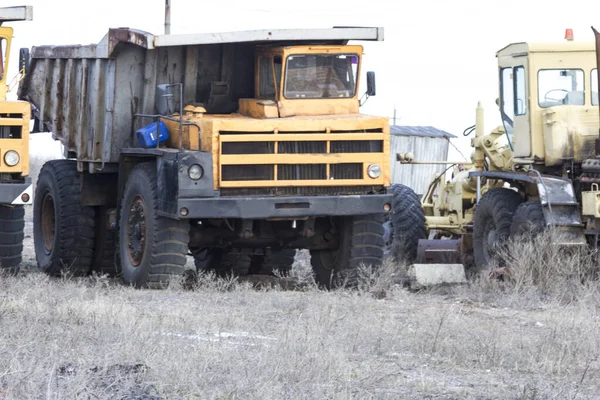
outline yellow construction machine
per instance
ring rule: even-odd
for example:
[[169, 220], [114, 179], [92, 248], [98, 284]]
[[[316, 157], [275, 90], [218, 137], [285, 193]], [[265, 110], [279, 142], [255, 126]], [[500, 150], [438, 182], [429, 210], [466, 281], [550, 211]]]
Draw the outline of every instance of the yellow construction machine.
[[16, 81], [24, 75], [26, 62], [26, 53], [20, 53], [19, 74], [12, 78], [8, 71], [11, 42], [13, 38], [13, 28], [2, 25], [6, 22], [32, 20], [32, 7], [28, 6], [0, 8], [0, 271], [13, 273], [18, 271], [22, 257], [24, 233], [24, 210], [23, 205], [31, 203], [32, 188], [29, 176], [29, 142], [30, 106], [28, 102], [22, 101], [7, 101], [7, 94], [10, 84]]
[[[434, 178], [426, 194], [418, 201], [415, 195], [409, 205], [406, 201], [410, 188], [397, 184], [392, 187], [398, 202], [402, 199], [406, 204], [400, 209], [395, 208], [390, 218], [391, 226], [387, 244], [398, 255], [407, 255], [417, 263], [460, 263], [477, 271], [491, 266], [499, 249], [507, 239], [527, 232], [534, 235], [551, 226], [560, 232], [560, 244], [568, 246], [597, 245], [600, 226], [600, 153], [597, 61], [600, 54], [600, 37], [596, 30], [596, 44], [573, 41], [572, 30], [566, 30], [566, 41], [558, 43], [512, 43], [497, 52], [499, 85], [498, 105], [503, 124], [486, 134], [483, 125], [483, 109], [478, 104], [475, 124], [464, 132], [476, 132], [471, 141], [473, 152], [469, 162], [447, 162], [449, 169]], [[421, 155], [397, 154], [397, 160], [402, 163], [429, 163]], [[406, 210], [410, 210], [412, 236], [403, 231]], [[451, 172], [451, 180], [445, 176]]]

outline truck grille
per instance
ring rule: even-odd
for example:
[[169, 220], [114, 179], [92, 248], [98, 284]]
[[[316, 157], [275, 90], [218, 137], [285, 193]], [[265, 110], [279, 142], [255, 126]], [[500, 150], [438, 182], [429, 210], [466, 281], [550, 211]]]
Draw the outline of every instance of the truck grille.
[[377, 193], [384, 193], [385, 189], [381, 185], [380, 187], [366, 186], [349, 186], [329, 187], [307, 186], [300, 186], [296, 187], [261, 188], [224, 188], [219, 192], [223, 196], [299, 196], [354, 195]]
[[[384, 133], [380, 128], [363, 131], [297, 132], [252, 132], [220, 131], [220, 187], [222, 195], [309, 195], [354, 194], [365, 193], [366, 188], [383, 187], [383, 177], [374, 180], [366, 176], [365, 170], [368, 165], [375, 162], [384, 167], [387, 161], [384, 152]], [[299, 181], [297, 187], [293, 181]]]

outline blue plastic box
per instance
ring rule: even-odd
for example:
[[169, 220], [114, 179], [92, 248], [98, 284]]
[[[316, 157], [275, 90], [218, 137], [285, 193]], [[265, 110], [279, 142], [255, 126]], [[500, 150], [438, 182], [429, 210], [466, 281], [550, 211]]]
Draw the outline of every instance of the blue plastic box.
[[[157, 123], [155, 122], [151, 124], [139, 129], [136, 133], [138, 141], [142, 147], [149, 148], [156, 147], [157, 143]], [[164, 122], [160, 121], [159, 125], [160, 129], [158, 137], [158, 142], [161, 143], [168, 139], [169, 136], [167, 128]]]

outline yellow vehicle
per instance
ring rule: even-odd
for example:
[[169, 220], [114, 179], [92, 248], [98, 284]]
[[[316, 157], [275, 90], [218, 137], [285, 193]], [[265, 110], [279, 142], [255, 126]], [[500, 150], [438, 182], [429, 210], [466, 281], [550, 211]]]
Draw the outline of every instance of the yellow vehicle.
[[[478, 105], [476, 125], [470, 128], [476, 132], [472, 141], [473, 153], [471, 163], [449, 162], [454, 170], [452, 179], [446, 182], [443, 175], [436, 177], [421, 201], [423, 235], [411, 240], [419, 243], [419, 248], [413, 247], [418, 262], [426, 263], [452, 260], [474, 265], [477, 270], [490, 266], [499, 248], [507, 238], [528, 233], [535, 234], [550, 226], [562, 233], [560, 244], [570, 246], [597, 245], [600, 226], [600, 156], [597, 55], [600, 51], [600, 38], [596, 32], [597, 44], [572, 41], [572, 31], [568, 30], [565, 43], [513, 43], [498, 51], [499, 105], [503, 125], [485, 135], [483, 125], [483, 109]], [[411, 154], [397, 154], [398, 161], [405, 163], [430, 162]]]
[[[11, 77], [8, 70], [9, 63], [10, 47], [13, 36], [13, 28], [2, 25], [7, 22], [28, 20], [32, 20], [32, 8], [28, 6], [0, 8], [0, 271], [5, 272], [17, 272], [21, 264], [24, 234], [24, 210], [23, 205], [31, 203], [32, 188], [29, 176], [29, 137], [30, 107], [29, 103], [22, 101], [7, 101], [8, 86], [11, 82]], [[22, 67], [24, 63], [20, 62], [20, 75], [24, 74]]]
[[[389, 119], [359, 114], [362, 46], [347, 44], [351, 40], [383, 40], [382, 28], [335, 28], [319, 30], [278, 30], [159, 36], [128, 29], [112, 29], [97, 46], [41, 46], [32, 48], [30, 71], [19, 87], [20, 98], [31, 102], [36, 120], [65, 145], [69, 159], [48, 162], [40, 172], [34, 204], [34, 239], [39, 267], [50, 273], [60, 273], [67, 265], [81, 275], [96, 270], [121, 273], [127, 285], [161, 285], [173, 275], [183, 274], [188, 248], [195, 257], [198, 270], [214, 269], [219, 272], [254, 273], [288, 272], [297, 248], [310, 248], [316, 280], [327, 287], [354, 279], [360, 265], [380, 265], [383, 255], [383, 218], [392, 206], [386, 190], [389, 185]], [[375, 95], [374, 73], [367, 73], [367, 96]], [[119, 243], [116, 258], [114, 254], [115, 242]]]

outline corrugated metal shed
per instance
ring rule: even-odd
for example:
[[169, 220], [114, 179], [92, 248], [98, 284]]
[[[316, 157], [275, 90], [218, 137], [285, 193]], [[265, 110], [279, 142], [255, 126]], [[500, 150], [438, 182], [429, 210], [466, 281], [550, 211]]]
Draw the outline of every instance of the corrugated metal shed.
[[391, 146], [390, 151], [392, 171], [392, 183], [401, 183], [410, 187], [419, 195], [424, 194], [435, 173], [444, 171], [447, 165], [422, 165], [402, 164], [396, 160], [396, 154], [401, 153], [412, 152], [415, 156], [415, 160], [432, 161], [446, 161], [448, 156], [449, 140], [456, 137], [449, 133], [430, 126], [400, 126], [394, 125], [390, 127], [391, 139]]

